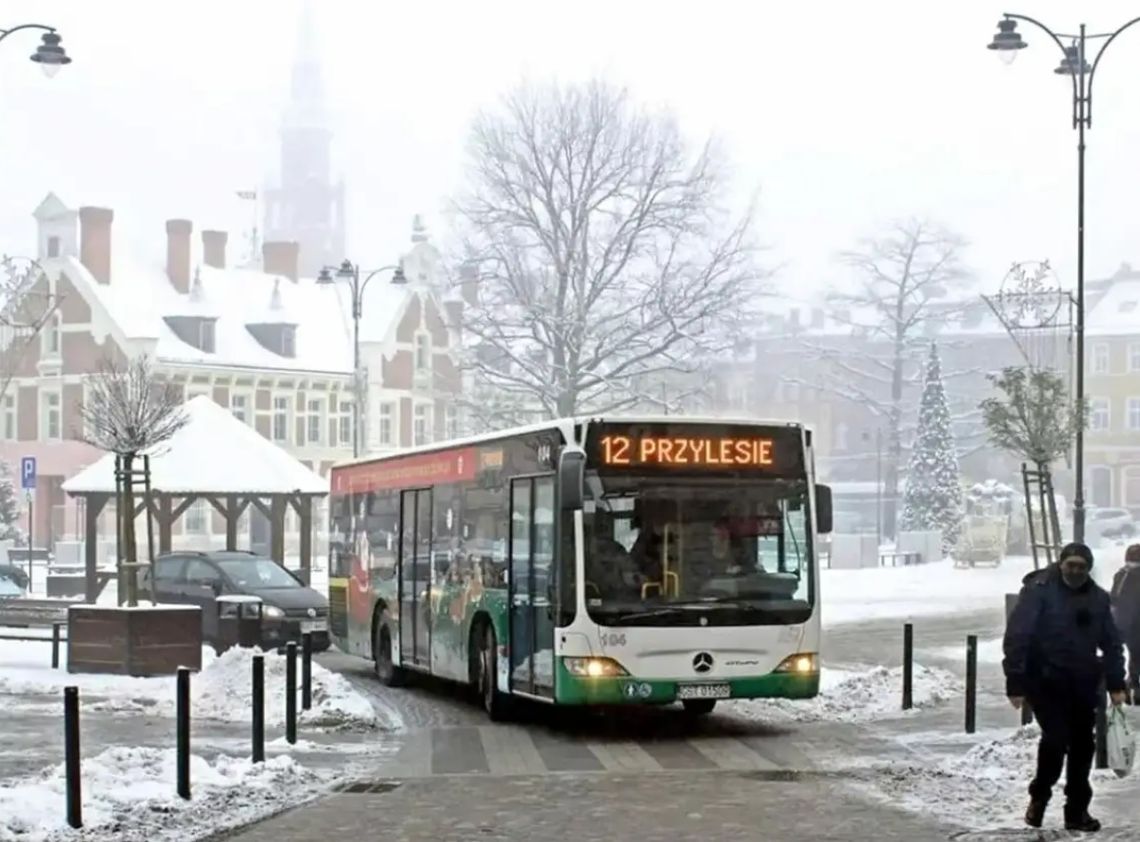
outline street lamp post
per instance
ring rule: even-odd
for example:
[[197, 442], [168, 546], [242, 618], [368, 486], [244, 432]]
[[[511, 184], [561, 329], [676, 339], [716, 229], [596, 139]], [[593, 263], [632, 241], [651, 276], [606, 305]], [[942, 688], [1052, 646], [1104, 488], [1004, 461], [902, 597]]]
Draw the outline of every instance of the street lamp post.
[[[1006, 13], [998, 25], [999, 30], [989, 45], [1008, 64], [1028, 45], [1017, 30], [1017, 21], [1024, 21], [1037, 27], [1049, 35], [1062, 51], [1062, 60], [1055, 73], [1069, 76], [1072, 83], [1072, 123], [1078, 132], [1077, 251], [1076, 368], [1075, 401], [1076, 409], [1082, 419], [1084, 414], [1084, 330], [1085, 308], [1084, 257], [1085, 211], [1085, 131], [1092, 123], [1092, 87], [1096, 70], [1105, 51], [1118, 35], [1140, 21], [1140, 17], [1134, 18], [1110, 33], [1088, 34], [1082, 22], [1076, 35], [1057, 33], [1039, 21], [1024, 15]], [[1084, 430], [1083, 423], [1077, 425], [1075, 444], [1075, 487], [1073, 509], [1073, 540], [1083, 541], [1085, 532], [1084, 465]], [[1087, 62], [1087, 44], [1091, 41], [1102, 41], [1091, 66]], [[1070, 46], [1065, 46], [1062, 40], [1070, 40]]]
[[351, 295], [351, 313], [353, 321], [353, 373], [354, 413], [352, 429], [353, 449], [354, 459], [360, 455], [362, 407], [362, 375], [360, 361], [360, 323], [363, 307], [363, 295], [371, 279], [381, 273], [394, 270], [391, 283], [397, 285], [407, 284], [401, 264], [385, 266], [367, 272], [362, 282], [360, 266], [346, 259], [338, 268], [323, 267], [317, 278], [317, 284], [330, 285], [340, 280], [349, 282]]
[[24, 30], [40, 30], [44, 31], [39, 48], [29, 57], [31, 61], [38, 63], [43, 71], [49, 78], [55, 75], [62, 66], [69, 64], [72, 60], [61, 45], [61, 38], [53, 27], [40, 24], [23, 24], [7, 29], [0, 29], [0, 41], [17, 32]]

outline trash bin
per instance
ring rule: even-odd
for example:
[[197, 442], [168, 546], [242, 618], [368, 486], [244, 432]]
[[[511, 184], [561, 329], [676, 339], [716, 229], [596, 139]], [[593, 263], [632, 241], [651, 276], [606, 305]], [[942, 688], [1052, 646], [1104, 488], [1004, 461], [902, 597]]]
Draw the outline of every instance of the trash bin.
[[226, 595], [217, 597], [216, 601], [218, 616], [218, 641], [216, 647], [219, 653], [223, 652], [234, 646], [257, 647], [261, 645], [261, 631], [263, 604], [260, 597], [244, 595]]

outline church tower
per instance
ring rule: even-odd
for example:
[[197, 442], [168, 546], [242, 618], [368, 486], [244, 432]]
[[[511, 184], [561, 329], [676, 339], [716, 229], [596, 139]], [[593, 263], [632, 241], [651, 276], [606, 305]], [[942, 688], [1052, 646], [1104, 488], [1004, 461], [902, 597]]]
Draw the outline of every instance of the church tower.
[[292, 68], [290, 99], [283, 116], [281, 131], [281, 166], [278, 185], [265, 190], [264, 242], [293, 241], [299, 244], [300, 275], [314, 278], [325, 265], [338, 265], [345, 258], [344, 181], [332, 182], [330, 152], [332, 136], [324, 99], [324, 89], [310, 1], [304, 0], [300, 19], [296, 54]]

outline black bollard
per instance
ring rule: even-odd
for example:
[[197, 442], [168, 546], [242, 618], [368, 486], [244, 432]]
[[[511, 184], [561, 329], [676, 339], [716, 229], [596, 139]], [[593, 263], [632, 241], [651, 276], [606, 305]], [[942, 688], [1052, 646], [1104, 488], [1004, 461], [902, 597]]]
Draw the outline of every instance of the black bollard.
[[72, 828], [77, 829], [82, 827], [82, 806], [81, 783], [79, 714], [79, 705], [78, 688], [74, 686], [64, 687], [65, 771], [66, 801], [67, 824]]
[[52, 628], [52, 669], [58, 669], [59, 665], [59, 650], [61, 634], [61, 623], [53, 623]]
[[305, 632], [302, 636], [302, 710], [310, 710], [312, 702], [312, 632]]
[[907, 622], [904, 626], [903, 678], [902, 701], [902, 710], [910, 710], [913, 706], [913, 625]]
[[286, 741], [291, 745], [296, 744], [297, 728], [297, 646], [295, 641], [288, 641], [286, 648], [286, 696], [285, 700], [286, 718]]
[[1095, 744], [1096, 748], [1095, 759], [1095, 768], [1100, 769], [1108, 769], [1107, 736], [1107, 693], [1104, 678], [1102, 674], [1097, 692], [1097, 701], [1095, 721]]
[[264, 762], [265, 755], [264, 702], [264, 665], [263, 654], [254, 654], [252, 661], [252, 760], [256, 763]]
[[977, 681], [977, 635], [968, 635], [967, 640], [966, 669], [965, 729], [966, 733], [973, 734], [976, 730], [976, 703]]
[[187, 800], [191, 799], [190, 777], [190, 668], [179, 667], [177, 672], [176, 687], [176, 760], [177, 794], [182, 798]]

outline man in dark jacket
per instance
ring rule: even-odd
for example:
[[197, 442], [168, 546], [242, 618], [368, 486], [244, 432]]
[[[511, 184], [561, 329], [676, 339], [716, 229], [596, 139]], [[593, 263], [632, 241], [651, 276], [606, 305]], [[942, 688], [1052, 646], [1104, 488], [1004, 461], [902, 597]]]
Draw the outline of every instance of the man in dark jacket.
[[1140, 544], [1132, 544], [1126, 551], [1124, 565], [1115, 575], [1111, 592], [1114, 612], [1118, 629], [1128, 650], [1128, 691], [1133, 705], [1140, 705]]
[[1031, 800], [1024, 819], [1032, 827], [1041, 827], [1047, 804], [1067, 758], [1066, 803], [1064, 813], [1066, 830], [1098, 831], [1101, 824], [1087, 813], [1092, 797], [1089, 775], [1095, 750], [1094, 729], [1098, 689], [1102, 677], [1115, 705], [1124, 702], [1125, 679], [1122, 646], [1112, 614], [1109, 594], [1090, 578], [1094, 555], [1085, 544], [1073, 543], [1063, 547], [1057, 564], [1026, 576], [1018, 602], [1008, 621], [1004, 642], [1004, 665], [1008, 697], [1016, 709], [1028, 701], [1041, 729], [1036, 776], [1028, 787]]

